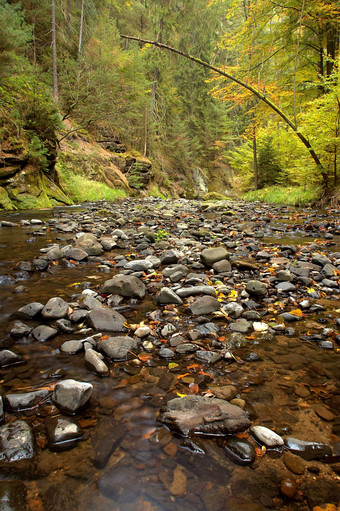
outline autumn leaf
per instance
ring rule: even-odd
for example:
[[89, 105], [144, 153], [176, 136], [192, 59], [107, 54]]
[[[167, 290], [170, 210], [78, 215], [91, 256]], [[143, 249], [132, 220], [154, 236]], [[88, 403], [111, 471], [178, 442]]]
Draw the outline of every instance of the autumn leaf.
[[138, 356], [139, 360], [142, 360], [140, 361], [145, 362], [152, 359], [152, 356], [147, 354], [139, 354]]
[[297, 317], [302, 317], [304, 316], [303, 312], [299, 309], [295, 309], [295, 310], [290, 311], [290, 315], [291, 314]]

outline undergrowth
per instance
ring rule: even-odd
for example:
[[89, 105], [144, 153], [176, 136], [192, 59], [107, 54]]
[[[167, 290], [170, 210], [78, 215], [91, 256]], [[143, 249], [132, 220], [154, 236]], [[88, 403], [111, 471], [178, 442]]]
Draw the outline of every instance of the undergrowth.
[[295, 186], [287, 187], [273, 186], [275, 187], [270, 187], [248, 192], [242, 196], [243, 199], [250, 202], [257, 201], [261, 201], [270, 203], [291, 205], [294, 206], [310, 206], [316, 201], [317, 201], [321, 194], [321, 187], [313, 187]]

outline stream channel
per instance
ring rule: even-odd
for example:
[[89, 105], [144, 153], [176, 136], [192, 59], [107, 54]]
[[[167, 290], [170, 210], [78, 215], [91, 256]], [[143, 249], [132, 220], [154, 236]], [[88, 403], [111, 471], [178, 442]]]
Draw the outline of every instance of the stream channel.
[[[129, 199], [117, 204], [104, 202], [47, 210], [0, 213], [0, 392], [3, 402], [0, 431], [0, 509], [8, 511], [119, 511], [182, 511], [335, 510], [340, 498], [340, 383], [340, 305], [339, 301], [340, 247], [340, 210], [335, 208], [322, 211], [228, 201], [212, 203], [184, 200], [166, 201]], [[69, 379], [86, 383], [90, 397], [81, 401], [81, 390], [70, 397], [79, 402], [72, 412], [56, 392], [58, 385]], [[185, 408], [172, 420], [167, 403], [171, 401], [201, 398], [204, 407], [217, 403], [204, 417]], [[242, 415], [243, 424], [227, 432], [219, 406], [222, 401]], [[257, 425], [270, 429], [268, 442], [260, 438], [251, 428]], [[48, 314], [41, 307], [57, 296], [63, 300]], [[110, 281], [117, 273], [124, 275], [121, 295]], [[112, 338], [119, 338], [123, 347], [106, 347]], [[100, 316], [102, 310], [115, 312], [110, 321]], [[26, 306], [31, 303], [43, 304], [34, 311]], [[89, 351], [95, 358], [84, 362]], [[308, 443], [295, 445], [296, 438]], [[60, 313], [61, 303], [69, 305]]]

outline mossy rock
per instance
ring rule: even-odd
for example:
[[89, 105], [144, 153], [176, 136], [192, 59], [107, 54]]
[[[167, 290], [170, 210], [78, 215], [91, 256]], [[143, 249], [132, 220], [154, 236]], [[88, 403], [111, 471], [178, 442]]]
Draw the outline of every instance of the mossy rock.
[[213, 201], [226, 200], [230, 199], [226, 196], [222, 194], [215, 192], [209, 192], [203, 196], [203, 200], [206, 201], [210, 201], [215, 200]]
[[8, 210], [12, 210], [16, 209], [16, 208], [13, 203], [12, 203], [8, 194], [6, 190], [2, 187], [0, 187], [0, 208], [3, 209]]

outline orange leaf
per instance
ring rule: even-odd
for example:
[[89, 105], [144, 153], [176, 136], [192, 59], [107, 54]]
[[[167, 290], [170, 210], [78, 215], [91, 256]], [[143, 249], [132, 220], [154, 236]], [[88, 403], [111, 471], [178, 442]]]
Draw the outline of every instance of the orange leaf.
[[290, 315], [291, 314], [298, 317], [303, 317], [303, 313], [300, 309], [296, 309], [292, 311], [290, 311]]
[[107, 335], [102, 335], [100, 339], [103, 340], [107, 339], [111, 336]]
[[152, 359], [152, 356], [147, 354], [139, 354], [138, 356], [139, 360], [142, 360], [140, 361], [145, 362]]
[[191, 376], [191, 374], [189, 373], [185, 373], [181, 375], [178, 375], [176, 378], [176, 379], [180, 379], [186, 376]]
[[249, 434], [242, 432], [244, 433], [239, 433], [235, 435], [237, 438], [241, 439], [245, 439], [249, 437]]

